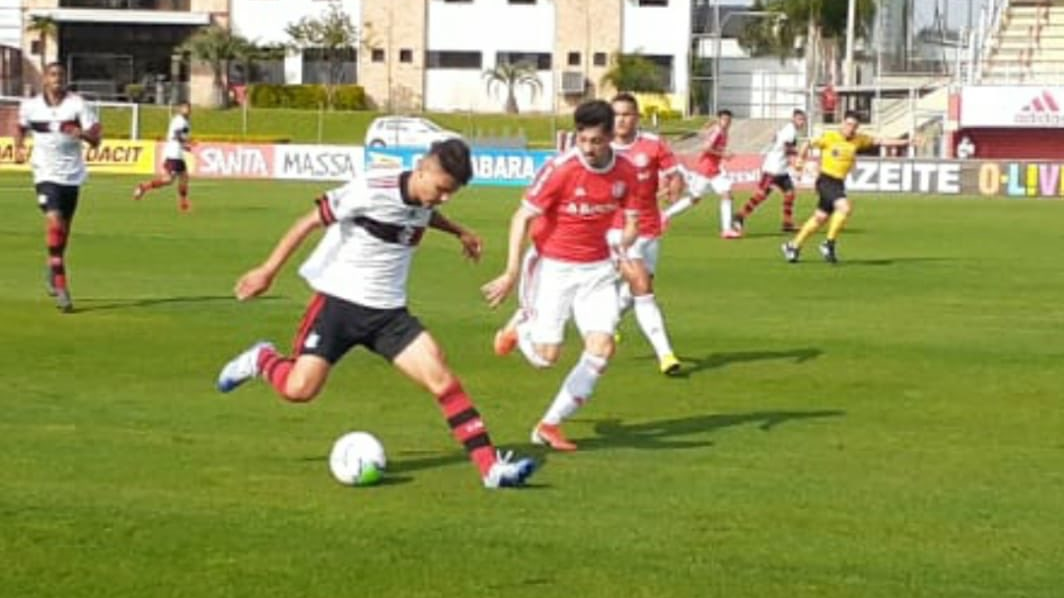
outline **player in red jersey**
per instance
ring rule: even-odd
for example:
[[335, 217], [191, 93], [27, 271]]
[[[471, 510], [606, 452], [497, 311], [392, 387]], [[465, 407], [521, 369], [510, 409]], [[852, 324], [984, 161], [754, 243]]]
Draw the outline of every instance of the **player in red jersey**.
[[712, 190], [720, 196], [720, 225], [722, 238], [734, 239], [742, 236], [732, 228], [732, 200], [731, 193], [732, 183], [721, 166], [734, 155], [727, 149], [729, 131], [732, 120], [732, 113], [728, 110], [720, 110], [717, 121], [705, 129], [702, 151], [694, 171], [686, 172], [688, 195], [671, 205], [665, 212], [663, 219], [666, 222], [696, 204]]
[[[654, 294], [652, 283], [660, 253], [661, 217], [657, 197], [660, 179], [665, 179], [670, 200], [678, 198], [683, 190], [683, 180], [679, 173], [677, 161], [670, 147], [656, 135], [639, 130], [639, 111], [637, 99], [627, 92], [613, 97], [612, 104], [615, 114], [615, 136], [612, 145], [614, 151], [629, 158], [638, 170], [639, 236], [627, 252], [627, 260], [621, 264], [620, 270], [623, 277], [619, 296], [621, 315], [633, 307], [638, 324], [657, 355], [660, 371], [668, 376], [680, 373], [681, 364], [674, 354], [666, 330], [663, 316]], [[616, 246], [621, 242], [624, 222], [622, 215], [618, 214], [608, 235], [609, 244]]]
[[[532, 442], [565, 451], [577, 448], [561, 431], [560, 424], [589, 399], [614, 350], [614, 334], [619, 317], [616, 284], [617, 276], [606, 234], [619, 210], [626, 213], [620, 248], [626, 252], [638, 237], [637, 168], [626, 158], [615, 153], [610, 146], [613, 137], [614, 111], [608, 102], [594, 99], [579, 106], [574, 115], [576, 134], [575, 147], [553, 159], [540, 171], [511, 220], [506, 270], [481, 288], [491, 307], [499, 306], [521, 279], [521, 317], [512, 322], [496, 336], [516, 336], [516, 344], [532, 365], [541, 368], [552, 366], [559, 358], [565, 327], [571, 314], [584, 339], [584, 352], [566, 378], [550, 407], [532, 432]], [[521, 267], [522, 244], [532, 222], [534, 251]]]

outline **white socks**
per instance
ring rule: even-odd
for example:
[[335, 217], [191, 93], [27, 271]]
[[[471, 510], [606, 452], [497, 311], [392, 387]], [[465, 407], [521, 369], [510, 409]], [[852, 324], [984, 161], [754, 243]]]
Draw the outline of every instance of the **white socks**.
[[726, 197], [721, 197], [720, 202], [720, 225], [722, 233], [727, 231], [731, 228], [732, 220], [732, 200], [730, 196]]
[[663, 212], [666, 219], [671, 219], [685, 211], [691, 208], [694, 204], [693, 197], [684, 195], [684, 197], [673, 203]]
[[630, 286], [622, 277], [619, 283], [620, 287], [618, 293], [618, 301], [619, 313], [622, 317], [633, 307], [633, 297]]
[[635, 315], [639, 325], [657, 355], [659, 361], [665, 356], [673, 353], [665, 328], [663, 317], [653, 294], [634, 297], [634, 304]]
[[518, 347], [529, 363], [534, 367], [541, 369], [550, 367], [552, 364], [539, 355], [531, 338], [531, 322], [527, 320], [517, 324], [517, 331]]
[[562, 387], [541, 421], [549, 425], [559, 425], [562, 421], [570, 416], [589, 399], [598, 380], [606, 369], [607, 359], [584, 352], [564, 381]]

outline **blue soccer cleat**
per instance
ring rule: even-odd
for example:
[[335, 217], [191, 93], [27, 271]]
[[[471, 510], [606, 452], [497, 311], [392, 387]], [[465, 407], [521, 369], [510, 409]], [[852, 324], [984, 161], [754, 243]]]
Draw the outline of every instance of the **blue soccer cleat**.
[[483, 479], [484, 486], [490, 489], [523, 486], [528, 478], [533, 474], [536, 468], [536, 462], [530, 458], [522, 458], [515, 461], [511, 460], [513, 456], [512, 452], [503, 453], [497, 452], [497, 459]]
[[259, 342], [246, 350], [227, 363], [222, 369], [217, 379], [216, 386], [219, 391], [225, 393], [230, 392], [245, 382], [259, 375], [258, 359], [262, 351], [266, 349], [274, 349], [274, 344], [267, 342]]

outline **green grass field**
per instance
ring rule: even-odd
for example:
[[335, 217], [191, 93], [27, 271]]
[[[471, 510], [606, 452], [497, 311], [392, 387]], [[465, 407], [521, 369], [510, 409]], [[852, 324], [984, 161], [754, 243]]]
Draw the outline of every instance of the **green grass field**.
[[[242, 110], [234, 108], [226, 110], [195, 109], [192, 119], [195, 135], [199, 137], [227, 136], [237, 139], [245, 136], [251, 140], [272, 142], [276, 139], [299, 143], [363, 144], [369, 124], [382, 113], [371, 111], [325, 111], [285, 109], [250, 109], [246, 121]], [[482, 136], [513, 136], [524, 135], [531, 147], [554, 148], [556, 130], [571, 128], [571, 115], [516, 114], [426, 113], [425, 117], [470, 139]], [[144, 139], [160, 139], [165, 136], [171, 112], [168, 108], [144, 105], [140, 113], [140, 137]], [[125, 138], [131, 134], [131, 111], [124, 109], [104, 109], [101, 114], [104, 129], [110, 138]], [[698, 130], [706, 118], [666, 121], [661, 128], [662, 134], [677, 135]]]
[[[453, 239], [430, 235], [415, 261], [411, 307], [441, 340], [501, 446], [532, 452], [545, 462], [530, 489], [486, 492], [427, 397], [364, 350], [343, 360], [320, 399], [305, 407], [285, 404], [257, 381], [224, 398], [212, 389], [219, 365], [259, 337], [288, 342], [308, 295], [291, 265], [272, 294], [255, 303], [237, 304], [229, 295], [237, 275], [260, 260], [321, 185], [193, 181], [193, 214], [178, 215], [170, 189], [137, 204], [128, 199], [133, 179], [95, 177], [85, 191], [68, 258], [78, 314], [59, 315], [42, 291], [43, 232], [26, 177], [4, 176], [0, 244], [3, 398], [0, 438], [0, 595], [102, 597], [568, 596], [595, 597], [1055, 597], [1064, 595], [1064, 415], [1059, 405], [1064, 381], [1064, 273], [1060, 266], [1064, 202], [861, 197], [836, 268], [820, 262], [812, 245], [798, 266], [784, 263], [778, 251], [778, 199], [764, 205], [744, 241], [724, 243], [713, 236], [716, 209], [705, 204], [676, 224], [667, 236], [658, 286], [675, 345], [689, 367], [686, 379], [663, 379], [632, 321], [625, 322], [623, 343], [595, 397], [567, 428], [583, 451], [549, 456], [527, 446], [527, 436], [577, 354], [574, 342], [557, 370], [535, 372], [515, 356], [501, 360], [490, 355], [491, 332], [507, 317], [483, 307], [476, 289], [501, 267], [505, 225], [514, 191], [470, 189], [446, 210], [485, 235], [489, 254], [479, 267], [463, 262]], [[369, 429], [382, 439], [393, 462], [385, 485], [367, 489], [344, 488], [332, 481], [324, 459], [335, 436], [352, 429]]]

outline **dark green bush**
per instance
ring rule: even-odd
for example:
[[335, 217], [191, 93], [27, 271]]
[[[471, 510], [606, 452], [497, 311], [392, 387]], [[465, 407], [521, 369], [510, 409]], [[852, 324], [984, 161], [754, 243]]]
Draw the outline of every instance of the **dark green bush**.
[[[321, 85], [292, 85], [256, 84], [251, 86], [249, 97], [252, 108], [278, 108], [315, 109], [327, 105], [327, 89]], [[357, 85], [338, 85], [334, 90], [333, 110], [362, 110], [367, 109], [364, 89]]]

